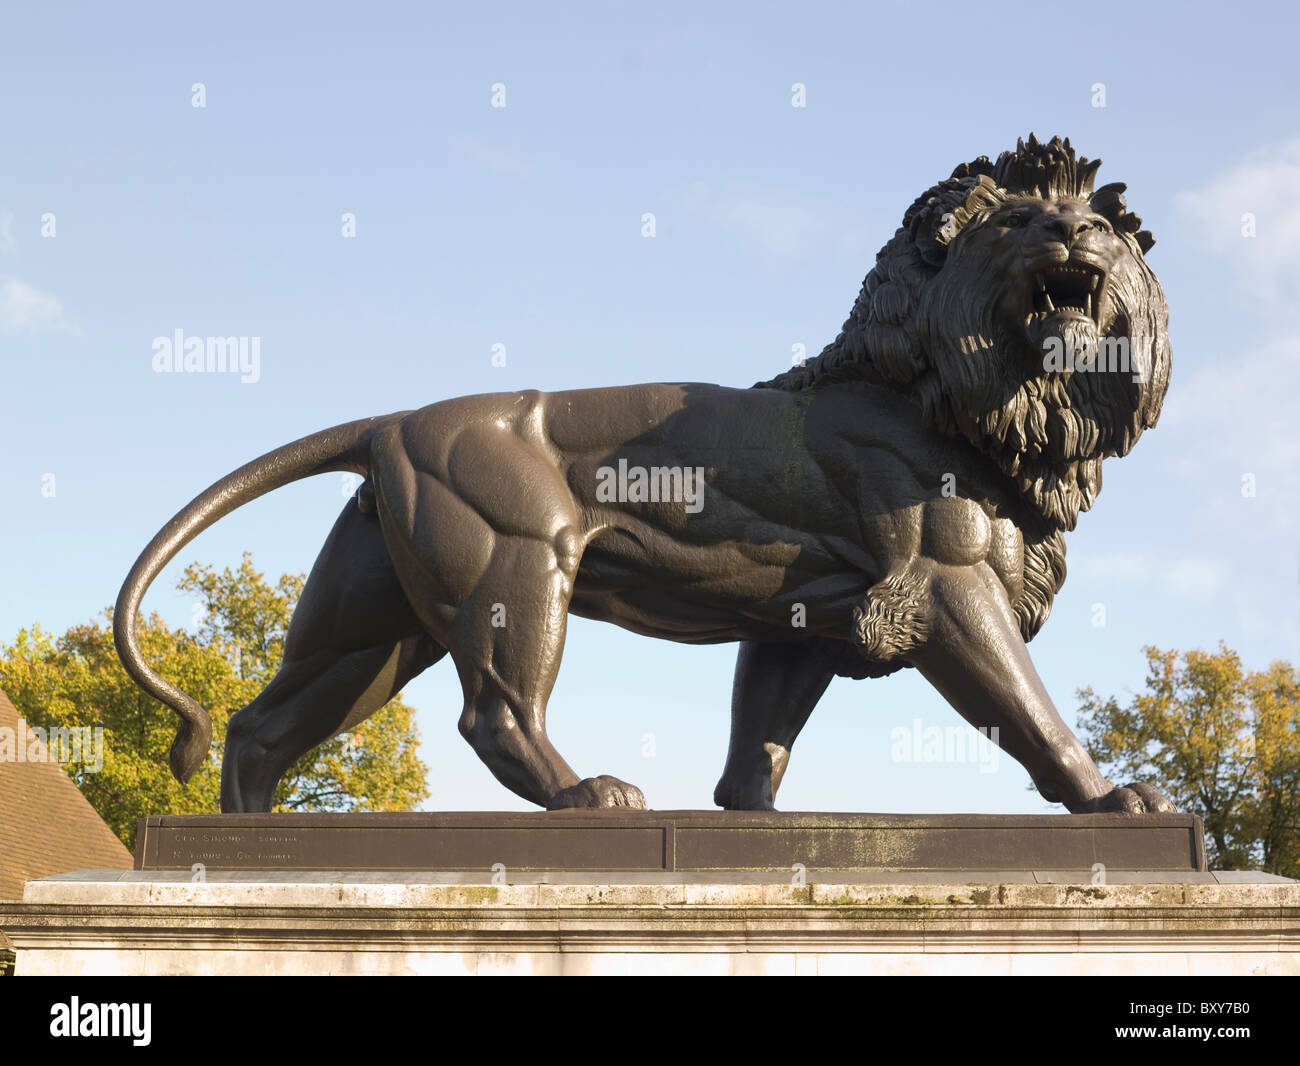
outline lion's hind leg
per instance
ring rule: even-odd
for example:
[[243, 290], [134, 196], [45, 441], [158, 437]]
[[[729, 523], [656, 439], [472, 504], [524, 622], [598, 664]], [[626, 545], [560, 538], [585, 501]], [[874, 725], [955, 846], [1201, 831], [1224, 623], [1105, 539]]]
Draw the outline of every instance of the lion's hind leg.
[[438, 451], [428, 441], [416, 442], [417, 463], [401, 451], [382, 467], [377, 482], [381, 520], [407, 598], [434, 639], [447, 648], [457, 667], [465, 699], [459, 730], [502, 785], [543, 808], [646, 806], [640, 790], [611, 776], [581, 780], [553, 746], [546, 732], [546, 709], [561, 661], [571, 596], [585, 542], [579, 512], [563, 478], [547, 454], [507, 432], [475, 425], [455, 432], [448, 463], [441, 465], [426, 454]]
[[500, 782], [522, 797], [547, 808], [626, 806], [644, 809], [645, 800], [638, 788], [610, 776], [581, 780], [553, 746], [546, 732], [546, 710], [562, 655], [577, 557], [545, 542], [527, 537], [498, 537], [490, 564], [467, 601], [458, 608], [446, 641], [460, 674], [466, 701], [458, 729]]
[[221, 806], [226, 813], [270, 811], [280, 778], [305, 752], [372, 715], [417, 675], [444, 655], [446, 651], [430, 638], [403, 595], [376, 520], [349, 501], [322, 550], [300, 598], [286, 638], [284, 660], [277, 674], [259, 696], [229, 719], [222, 772]]
[[221, 808], [225, 813], [271, 811], [279, 780], [302, 755], [334, 736], [362, 722], [397, 694], [409, 681], [445, 654], [427, 635], [421, 634], [398, 642], [342, 654], [328, 649], [284, 662], [271, 683], [253, 702], [232, 717], [228, 726], [221, 789]]

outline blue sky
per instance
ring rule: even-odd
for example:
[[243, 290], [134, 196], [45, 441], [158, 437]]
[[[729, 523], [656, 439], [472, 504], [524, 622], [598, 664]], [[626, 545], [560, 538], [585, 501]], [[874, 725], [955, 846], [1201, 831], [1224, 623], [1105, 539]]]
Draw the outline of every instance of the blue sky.
[[[1291, 303], [1300, 272], [1300, 92], [1290, 5], [1094, 4], [1064, 15], [1048, 5], [882, 4], [425, 5], [107, 5], [4, 2], [0, 26], [0, 641], [35, 621], [58, 633], [107, 607], [147, 539], [196, 492], [254, 455], [328, 425], [474, 392], [686, 379], [745, 386], [786, 366], [795, 343], [813, 353], [835, 336], [872, 261], [914, 197], [960, 162], [1013, 147], [1017, 136], [1066, 134], [1082, 154], [1103, 159], [1100, 182], [1120, 180], [1158, 242], [1150, 257], [1170, 300], [1175, 369], [1163, 419], [1127, 459], [1107, 464], [1103, 494], [1068, 542], [1069, 579], [1031, 653], [1066, 720], [1075, 723], [1077, 686], [1123, 695], [1142, 686], [1144, 643], [1184, 649], [1228, 642], [1253, 667], [1300, 655], [1297, 392], [1300, 358]], [[725, 756], [733, 647], [684, 648], [575, 618], [549, 715], [552, 739], [580, 774], [614, 773], [641, 786], [653, 807], [708, 807]], [[959, 724], [942, 699], [909, 671], [878, 682], [835, 681], [797, 744], [778, 804], [785, 809], [1046, 812], [1016, 763], [908, 765], [891, 760], [891, 729]], [[187, 561], [234, 565], [245, 548], [267, 573], [308, 570], [342, 502], [339, 476], [320, 477], [262, 499], [203, 534], [157, 582], [144, 607], [189, 625], [193, 605], [172, 588]], [[431, 772], [429, 809], [526, 809], [479, 764], [454, 727], [462, 699], [446, 662], [409, 686]], [[261, 378], [153, 373], [153, 339], [174, 333], [260, 337]], [[656, 214], [656, 237], [641, 236], [643, 213]], [[805, 84], [807, 107], [791, 107], [793, 84]], [[343, 213], [356, 216], [356, 237], [341, 236]]]

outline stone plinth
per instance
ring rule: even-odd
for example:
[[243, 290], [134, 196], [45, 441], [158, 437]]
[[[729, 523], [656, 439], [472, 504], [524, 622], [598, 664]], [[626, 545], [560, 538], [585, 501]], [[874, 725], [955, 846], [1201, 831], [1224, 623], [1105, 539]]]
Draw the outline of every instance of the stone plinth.
[[626, 871], [700, 873], [737, 870], [789, 874], [797, 864], [809, 871], [985, 871], [1078, 870], [1093, 875], [1106, 870], [1205, 871], [1202, 822], [1195, 815], [932, 815], [701, 811], [638, 811], [617, 808], [533, 813], [486, 812], [150, 816], [140, 821], [134, 866], [141, 870], [191, 869], [198, 862], [208, 871], [245, 869], [371, 871], [490, 870], [499, 864], [511, 871]]
[[209, 872], [201, 882], [180, 871], [86, 871], [28, 883], [21, 904], [0, 904], [0, 921], [19, 951], [20, 975], [253, 974], [1159, 974], [1300, 974], [1300, 884], [1266, 875], [1111, 870], [1097, 885], [1077, 871], [816, 874], [792, 883], [790, 874], [651, 872], [517, 873], [493, 877], [485, 873]]

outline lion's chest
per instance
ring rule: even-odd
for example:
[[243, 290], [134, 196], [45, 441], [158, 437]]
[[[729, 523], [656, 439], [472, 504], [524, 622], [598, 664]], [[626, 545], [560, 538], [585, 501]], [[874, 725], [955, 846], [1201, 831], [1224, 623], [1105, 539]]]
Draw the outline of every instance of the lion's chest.
[[990, 514], [986, 506], [974, 500], [958, 497], [941, 497], [884, 515], [872, 525], [870, 536], [881, 555], [888, 558], [890, 570], [918, 556], [945, 566], [972, 566], [987, 562], [1005, 588], [1010, 602], [1015, 603], [1023, 591], [1024, 571], [1024, 544], [1021, 532], [1011, 519]]

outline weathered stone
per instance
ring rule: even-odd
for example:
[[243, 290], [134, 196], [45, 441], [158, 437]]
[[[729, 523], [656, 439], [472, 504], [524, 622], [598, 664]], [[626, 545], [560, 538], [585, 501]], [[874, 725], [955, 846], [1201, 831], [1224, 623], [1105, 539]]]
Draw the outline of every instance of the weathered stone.
[[1042, 883], [1029, 873], [1018, 880], [872, 883], [817, 880], [795, 885], [758, 874], [749, 882], [688, 873], [637, 880], [630, 875], [549, 875], [567, 883], [539, 883], [536, 874], [496, 885], [480, 874], [214, 873], [194, 884], [181, 873], [86, 871], [27, 884], [22, 904], [0, 904], [0, 922], [18, 946], [18, 974], [453, 974], [462, 973], [607, 974], [995, 973], [1008, 974], [1300, 974], [1300, 884], [1260, 875], [1223, 884], [1207, 873], [1203, 882], [1143, 882], [1135, 871], [1117, 871], [1111, 883]]

